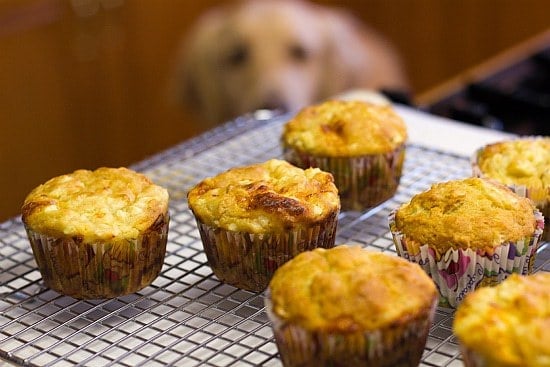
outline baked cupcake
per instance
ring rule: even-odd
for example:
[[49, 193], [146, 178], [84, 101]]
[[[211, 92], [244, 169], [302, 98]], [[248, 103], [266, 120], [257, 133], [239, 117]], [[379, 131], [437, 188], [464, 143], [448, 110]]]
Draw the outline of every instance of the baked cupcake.
[[262, 163], [233, 168], [214, 177], [205, 179], [188, 192], [188, 205], [195, 217], [208, 261], [214, 273], [221, 281], [246, 290], [261, 291], [265, 289], [275, 270], [281, 265], [299, 253], [319, 247], [328, 248], [334, 246], [337, 221], [340, 205], [337, 191], [331, 174], [316, 168], [303, 170], [292, 165], [285, 161], [273, 159]]
[[266, 300], [266, 309], [274, 330], [275, 340], [284, 366], [376, 366], [380, 367], [407, 366], [418, 366], [432, 321], [437, 301], [437, 292], [432, 281], [419, 266], [393, 255], [365, 250], [357, 246], [340, 245], [328, 250], [318, 249], [300, 254], [277, 270], [269, 285]]
[[503, 185], [482, 178], [468, 178], [433, 184], [430, 189], [414, 196], [411, 200], [392, 212], [389, 217], [389, 226], [399, 255], [422, 266], [425, 271], [433, 278], [440, 292], [440, 306], [456, 307], [467, 293], [480, 286], [497, 284], [513, 273], [526, 274], [531, 273], [544, 223], [543, 217], [530, 200], [519, 196]]
[[525, 137], [512, 140], [499, 142], [482, 147], [472, 157], [473, 172], [475, 176], [494, 179], [506, 185], [519, 195], [530, 198], [539, 209], [545, 218], [546, 223], [543, 238], [550, 242], [550, 227], [549, 223], [550, 217], [550, 137]]
[[22, 218], [39, 269], [45, 285], [62, 294], [82, 299], [111, 298], [135, 292], [152, 283], [159, 273], [164, 261], [169, 220], [167, 190], [154, 184], [145, 176], [125, 168], [103, 168], [94, 171], [82, 170], [53, 178], [31, 191], [22, 205]]
[[550, 273], [541, 272], [527, 276], [521, 276], [514, 274], [497, 286], [479, 289], [466, 297], [457, 310], [455, 316], [453, 324], [453, 330], [459, 342], [464, 362], [466, 367], [550, 367]]
[[362, 101], [331, 100], [320, 104], [304, 108], [293, 118], [285, 124], [282, 139], [283, 153], [286, 160], [302, 168], [317, 167], [333, 174], [340, 195], [342, 210], [362, 210], [373, 207], [392, 197], [396, 192], [401, 176], [405, 153], [405, 145], [407, 137], [406, 126], [400, 116], [396, 114], [390, 105], [374, 104]]

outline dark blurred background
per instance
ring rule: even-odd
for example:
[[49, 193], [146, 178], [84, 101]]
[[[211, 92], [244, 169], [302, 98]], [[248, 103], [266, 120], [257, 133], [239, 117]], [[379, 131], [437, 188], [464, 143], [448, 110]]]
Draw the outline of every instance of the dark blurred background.
[[[82, 168], [92, 169], [101, 166], [127, 166], [202, 132], [194, 121], [198, 118], [175, 103], [168, 87], [180, 41], [196, 17], [208, 7], [225, 2], [217, 0], [188, 1], [110, 0], [1, 0], [0, 5], [0, 119], [2, 126], [0, 137], [0, 222], [19, 214], [19, 209], [26, 194], [35, 186], [54, 176]], [[363, 20], [387, 36], [403, 55], [413, 88], [413, 97], [432, 94], [435, 87], [511, 47], [528, 39], [549, 27], [548, 15], [550, 6], [548, 0], [392, 0], [350, 0], [346, 1], [314, 1], [323, 4], [347, 7]]]

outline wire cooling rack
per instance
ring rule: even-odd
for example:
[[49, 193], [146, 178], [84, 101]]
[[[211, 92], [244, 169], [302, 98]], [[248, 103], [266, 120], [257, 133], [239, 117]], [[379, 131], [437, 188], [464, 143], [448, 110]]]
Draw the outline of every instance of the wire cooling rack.
[[[108, 300], [77, 300], [44, 288], [20, 219], [14, 218], [0, 225], [0, 358], [14, 365], [63, 367], [70, 366], [281, 366], [270, 325], [264, 310], [264, 295], [241, 290], [219, 282], [208, 266], [194, 219], [187, 207], [186, 196], [188, 189], [207, 176], [211, 176], [231, 167], [281, 157], [279, 142], [282, 125], [288, 116], [255, 115], [238, 119], [150, 158], [131, 167], [145, 173], [157, 183], [166, 187], [171, 195], [171, 220], [165, 261], [161, 273], [152, 285], [134, 294]], [[340, 216], [336, 243], [355, 243], [374, 250], [396, 253], [386, 224], [389, 212], [416, 193], [426, 189], [434, 182], [470, 176], [469, 159], [416, 146], [408, 146], [401, 186], [392, 199], [367, 212], [344, 212]], [[438, 308], [420, 366], [462, 366], [459, 351], [451, 330], [453, 312]], [[538, 255], [535, 267], [539, 271], [550, 271], [550, 246], [545, 244]]]

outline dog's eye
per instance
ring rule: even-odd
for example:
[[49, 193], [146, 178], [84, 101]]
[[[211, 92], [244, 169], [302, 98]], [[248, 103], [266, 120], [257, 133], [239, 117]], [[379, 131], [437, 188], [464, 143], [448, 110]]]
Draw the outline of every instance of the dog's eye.
[[292, 59], [298, 61], [303, 61], [307, 60], [309, 56], [308, 52], [303, 46], [298, 44], [294, 44], [289, 47], [289, 54]]
[[249, 50], [247, 46], [245, 45], [240, 44], [233, 48], [229, 54], [226, 60], [228, 65], [232, 66], [233, 67], [237, 67], [246, 63], [249, 57]]

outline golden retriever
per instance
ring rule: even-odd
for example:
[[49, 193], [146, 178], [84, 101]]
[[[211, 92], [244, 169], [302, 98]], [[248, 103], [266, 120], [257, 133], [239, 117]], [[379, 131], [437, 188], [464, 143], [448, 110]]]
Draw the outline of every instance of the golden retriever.
[[408, 88], [407, 80], [400, 58], [388, 41], [344, 10], [298, 0], [246, 0], [213, 8], [202, 15], [188, 33], [183, 45], [177, 81], [181, 98], [187, 104], [197, 109], [208, 123], [214, 125], [248, 112], [260, 109], [278, 109], [286, 111], [294, 111], [304, 106], [350, 89], [364, 88], [374, 90], [387, 89], [407, 92]]

